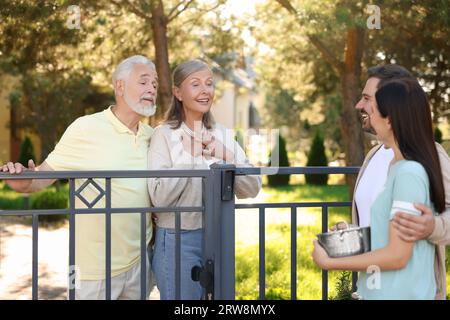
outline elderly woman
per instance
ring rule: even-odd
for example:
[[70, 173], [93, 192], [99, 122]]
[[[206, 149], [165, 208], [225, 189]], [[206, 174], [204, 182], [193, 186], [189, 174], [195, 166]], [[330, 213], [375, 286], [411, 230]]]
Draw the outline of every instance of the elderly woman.
[[[149, 152], [149, 168], [154, 170], [169, 169], [206, 169], [213, 163], [221, 161], [238, 166], [250, 166], [244, 152], [231, 134], [222, 126], [214, 121], [210, 112], [214, 97], [215, 87], [212, 73], [208, 65], [199, 60], [190, 60], [177, 66], [173, 74], [173, 102], [162, 125], [156, 128], [152, 137]], [[155, 220], [157, 225], [153, 261], [153, 268], [161, 299], [175, 299], [175, 281], [174, 277], [175, 263], [175, 213], [155, 213]], [[181, 220], [181, 299], [201, 299], [202, 289], [199, 283], [191, 280], [191, 268], [202, 263], [202, 245], [203, 237], [201, 212], [182, 212]], [[202, 178], [151, 178], [148, 183], [148, 187], [152, 204], [157, 207], [174, 206], [202, 206]], [[238, 198], [256, 197], [261, 187], [261, 180], [259, 176], [237, 176], [235, 182], [235, 190]]]

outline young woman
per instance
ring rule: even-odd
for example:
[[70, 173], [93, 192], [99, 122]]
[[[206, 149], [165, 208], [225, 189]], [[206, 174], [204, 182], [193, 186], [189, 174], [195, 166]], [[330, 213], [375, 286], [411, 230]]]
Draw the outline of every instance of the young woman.
[[442, 174], [433, 135], [430, 109], [425, 93], [416, 80], [393, 80], [383, 85], [376, 93], [376, 105], [370, 116], [370, 124], [375, 129], [378, 139], [388, 148], [392, 148], [395, 155], [390, 167], [385, 187], [377, 197], [371, 208], [371, 241], [372, 251], [361, 255], [341, 258], [330, 258], [322, 247], [315, 240], [313, 258], [317, 265], [323, 269], [360, 271], [357, 287], [359, 296], [363, 299], [434, 299], [436, 290], [434, 267], [435, 246], [425, 240], [421, 240], [414, 243], [403, 241], [390, 221], [395, 213], [399, 210], [417, 215], [421, 213], [413, 207], [413, 203], [421, 203], [435, 209], [434, 212], [442, 213], [445, 209], [445, 198]]
[[[250, 166], [244, 152], [234, 139], [234, 135], [213, 120], [210, 111], [215, 91], [213, 75], [208, 65], [199, 60], [190, 60], [177, 66], [173, 74], [173, 101], [163, 124], [156, 128], [152, 136], [149, 152], [149, 168], [154, 170], [169, 169], [207, 169], [211, 163], [222, 161], [239, 166]], [[175, 299], [175, 218], [173, 213], [155, 213], [156, 233], [154, 253], [152, 265], [161, 299]], [[202, 212], [183, 212], [181, 218], [181, 299], [201, 299], [202, 289], [199, 283], [191, 280], [191, 269], [196, 265], [200, 266], [202, 261]], [[154, 207], [202, 206], [202, 178], [155, 178], [149, 179], [148, 186], [151, 200]], [[235, 192], [238, 198], [255, 197], [261, 188], [261, 180], [259, 176], [236, 176], [235, 181]]]

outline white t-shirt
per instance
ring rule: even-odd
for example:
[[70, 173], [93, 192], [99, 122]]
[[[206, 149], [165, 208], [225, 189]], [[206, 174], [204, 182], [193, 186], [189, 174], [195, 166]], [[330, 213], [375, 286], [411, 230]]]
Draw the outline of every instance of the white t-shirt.
[[378, 194], [382, 191], [387, 179], [388, 171], [390, 163], [394, 157], [393, 149], [385, 149], [384, 144], [373, 156], [369, 162], [356, 188], [355, 197], [355, 202], [358, 210], [359, 220], [359, 225], [362, 227], [370, 226], [370, 209]]

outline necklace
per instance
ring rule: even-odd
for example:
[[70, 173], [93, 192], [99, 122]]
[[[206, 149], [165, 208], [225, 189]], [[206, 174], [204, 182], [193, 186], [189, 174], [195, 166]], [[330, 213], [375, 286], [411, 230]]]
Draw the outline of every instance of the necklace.
[[[185, 133], [186, 133], [190, 136], [194, 138], [195, 138], [196, 135], [194, 131], [191, 129], [183, 122], [182, 128]], [[201, 134], [204, 132], [205, 128], [202, 123]]]

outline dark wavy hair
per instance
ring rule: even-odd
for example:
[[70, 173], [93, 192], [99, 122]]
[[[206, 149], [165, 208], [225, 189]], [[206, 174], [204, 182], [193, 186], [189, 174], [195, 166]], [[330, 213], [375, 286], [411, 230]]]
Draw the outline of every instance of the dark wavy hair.
[[373, 78], [371, 77], [377, 78], [380, 80], [378, 84], [377, 88], [379, 88], [385, 83], [391, 80], [396, 79], [405, 79], [403, 78], [411, 79], [415, 79], [411, 72], [402, 66], [397, 64], [384, 64], [386, 65], [381, 65], [370, 67], [367, 72], [368, 74], [368, 78]]
[[[193, 73], [207, 69], [210, 70], [209, 66], [204, 62], [198, 59], [192, 59], [194, 60], [189, 60], [178, 65], [174, 70], [172, 76], [172, 82], [175, 87], [179, 88], [184, 80]], [[172, 129], [176, 129], [180, 127], [185, 118], [182, 102], [173, 95], [172, 98], [172, 103], [165, 116], [164, 123], [169, 123]], [[202, 120], [203, 124], [207, 129], [211, 129], [214, 124], [214, 120], [210, 111], [207, 111], [203, 116]]]
[[442, 213], [445, 209], [445, 194], [442, 173], [438, 154], [434, 140], [430, 107], [428, 101], [426, 94], [416, 79], [405, 78], [386, 81], [377, 91], [375, 96], [379, 111], [383, 118], [389, 118], [392, 127], [393, 133], [403, 157], [408, 160], [413, 160], [419, 162], [426, 170], [430, 183], [430, 198], [434, 205], [437, 212]]

